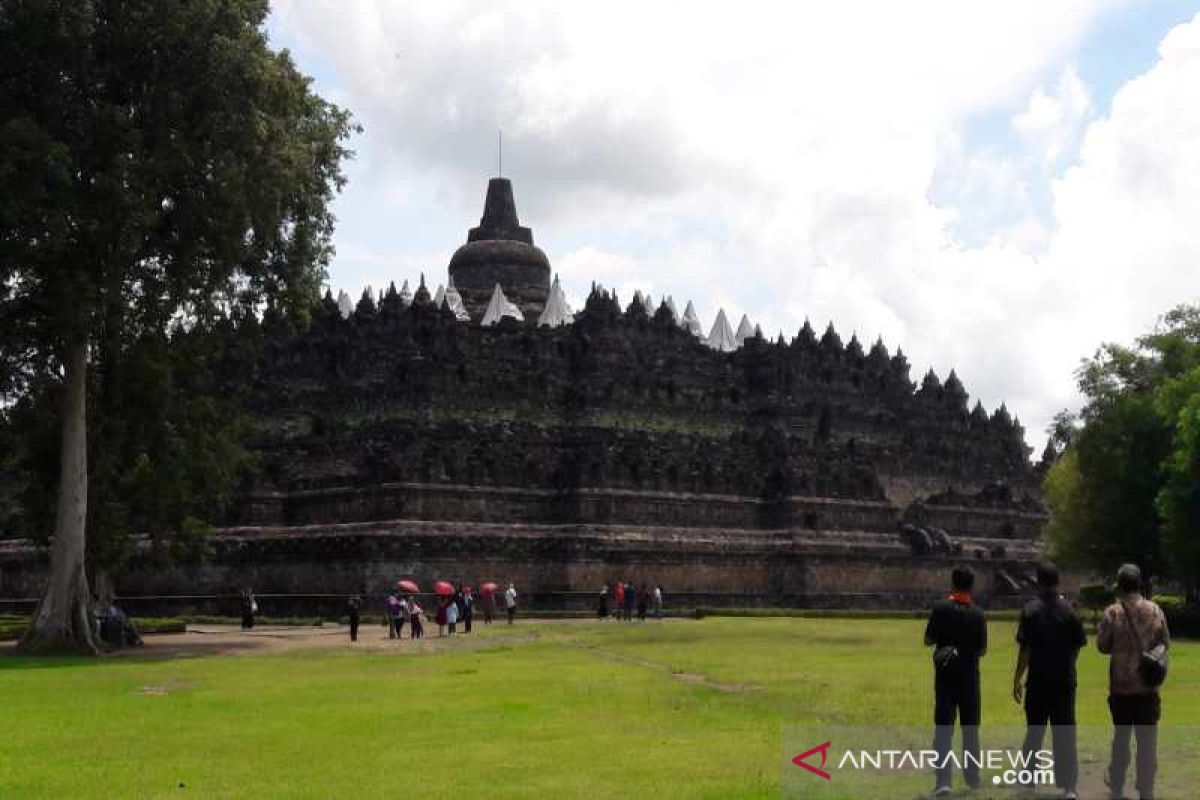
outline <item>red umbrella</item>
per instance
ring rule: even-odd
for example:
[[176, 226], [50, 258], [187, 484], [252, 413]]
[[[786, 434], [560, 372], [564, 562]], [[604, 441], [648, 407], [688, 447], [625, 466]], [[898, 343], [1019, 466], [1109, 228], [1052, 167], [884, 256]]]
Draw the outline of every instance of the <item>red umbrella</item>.
[[409, 594], [419, 594], [421, 591], [419, 586], [414, 581], [405, 579], [398, 582], [396, 587]]
[[442, 596], [451, 596], [455, 594], [455, 589], [453, 585], [445, 581], [439, 581], [435, 583], [434, 588], [435, 593]]
[[493, 594], [498, 588], [498, 583], [488, 581], [481, 584], [480, 589], [481, 594]]

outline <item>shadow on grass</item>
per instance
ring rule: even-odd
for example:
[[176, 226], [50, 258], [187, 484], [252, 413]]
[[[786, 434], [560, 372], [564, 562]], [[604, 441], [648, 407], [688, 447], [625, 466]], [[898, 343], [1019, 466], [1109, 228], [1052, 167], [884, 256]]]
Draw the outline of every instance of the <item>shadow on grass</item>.
[[154, 661], [227, 655], [266, 649], [263, 644], [251, 641], [216, 641], [194, 640], [107, 651], [95, 656], [84, 656], [75, 654], [49, 655], [45, 654], [27, 655], [18, 651], [15, 642], [0, 644], [0, 670], [41, 669], [88, 666], [97, 668], [134, 661]]

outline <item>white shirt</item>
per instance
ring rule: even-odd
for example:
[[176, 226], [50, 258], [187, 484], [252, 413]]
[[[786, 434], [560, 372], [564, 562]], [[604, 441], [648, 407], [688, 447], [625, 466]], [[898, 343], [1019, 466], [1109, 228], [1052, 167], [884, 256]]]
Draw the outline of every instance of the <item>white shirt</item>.
[[517, 594], [515, 588], [510, 586], [505, 593], [506, 607], [511, 608], [515, 607]]

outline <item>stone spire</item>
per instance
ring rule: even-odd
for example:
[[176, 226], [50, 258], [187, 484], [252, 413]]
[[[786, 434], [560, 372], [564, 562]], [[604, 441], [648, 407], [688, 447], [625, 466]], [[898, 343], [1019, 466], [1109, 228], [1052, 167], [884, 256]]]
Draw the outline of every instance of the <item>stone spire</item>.
[[721, 352], [731, 352], [737, 349], [738, 345], [733, 331], [723, 309], [720, 309], [705, 343], [710, 347]]
[[499, 283], [495, 283], [492, 295], [481, 322], [481, 326], [490, 326], [499, 323], [502, 318], [508, 317], [523, 322], [524, 317], [520, 309], [515, 304], [508, 300]]
[[552, 283], [549, 296], [544, 309], [536, 322], [539, 327], [543, 326], [556, 327], [568, 324], [573, 321], [574, 314], [569, 305], [560, 284], [559, 278], [556, 274]]
[[405, 279], [399, 293], [401, 301], [406, 308], [411, 305], [413, 301], [413, 294], [409, 287], [408, 279]]
[[672, 315], [672, 318], [676, 325], [681, 325], [681, 319], [672, 296], [668, 295], [665, 300], [664, 303]]
[[680, 326], [698, 338], [703, 338], [704, 335], [701, 324], [694, 307], [693, 303], [689, 300], [685, 308], [685, 311], [680, 322]]
[[445, 290], [443, 286], [439, 284], [433, 297], [433, 306], [440, 309], [444, 302], [445, 298]]

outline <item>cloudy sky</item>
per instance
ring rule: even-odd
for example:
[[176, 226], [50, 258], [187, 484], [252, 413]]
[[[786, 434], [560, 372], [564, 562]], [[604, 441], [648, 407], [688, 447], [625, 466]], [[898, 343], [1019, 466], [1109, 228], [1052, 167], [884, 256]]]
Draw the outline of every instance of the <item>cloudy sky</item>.
[[1104, 341], [1130, 341], [1176, 303], [1200, 301], [1200, 3], [1099, 1], [975, 3], [624, 3], [276, 0], [270, 23], [272, 41], [290, 50], [322, 94], [351, 109], [364, 127], [341, 199], [331, 284], [353, 292], [426, 273], [433, 285], [444, 281], [447, 261], [481, 213], [486, 180], [496, 173], [496, 130], [504, 130], [504, 175], [514, 181], [518, 210], [577, 303], [594, 279], [619, 289], [626, 302], [635, 288], [695, 303], [706, 329], [722, 306], [735, 324], [745, 312], [769, 334], [793, 335], [806, 317], [820, 329], [831, 319], [842, 335], [904, 347], [917, 379], [930, 366], [943, 378], [952, 367], [989, 410], [1006, 400], [1040, 448], [1047, 420], [1060, 408], [1078, 406], [1072, 371]]

